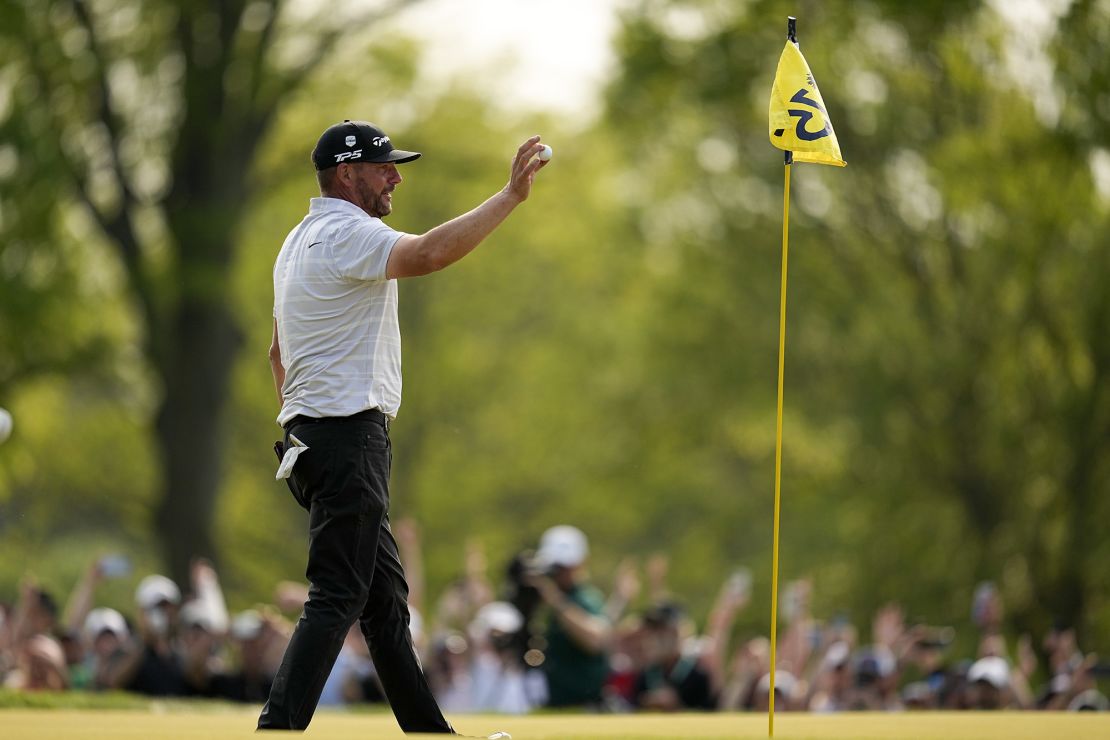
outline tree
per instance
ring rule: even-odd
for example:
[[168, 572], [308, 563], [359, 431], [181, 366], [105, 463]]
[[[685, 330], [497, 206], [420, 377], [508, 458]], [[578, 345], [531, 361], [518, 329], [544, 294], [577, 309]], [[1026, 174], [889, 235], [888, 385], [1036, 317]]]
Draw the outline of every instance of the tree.
[[[850, 166], [836, 173], [795, 167], [792, 249], [788, 340], [784, 547], [790, 568], [814, 568], [839, 596], [862, 608], [892, 594], [960, 616], [975, 579], [1000, 578], [1019, 626], [1044, 628], [1053, 617], [1092, 628], [1091, 605], [1108, 586], [1094, 563], [1104, 549], [1092, 528], [1105, 514], [1110, 432], [1106, 363], [1107, 210], [1087, 164], [1098, 144], [1073, 133], [1097, 131], [1095, 103], [1105, 91], [1104, 72], [1062, 74], [1055, 85], [1088, 84], [1075, 130], [1057, 130], [1021, 79], [1005, 73], [1012, 38], [995, 12], [979, 3], [935, 4], [853, 3], [849, 14], [836, 4], [807, 4], [798, 10], [801, 44], [818, 78]], [[768, 394], [744, 388], [773, 386], [782, 161], [766, 140], [766, 101], [788, 9], [782, 2], [755, 2], [732, 12], [710, 2], [647, 2], [628, 16], [619, 41], [622, 63], [609, 95], [610, 122], [623, 128], [645, 200], [643, 237], [671, 266], [657, 278], [652, 358], [680, 412], [673, 418], [701, 443], [695, 453], [733, 489], [767, 490], [767, 445], [751, 445], [760, 427], [769, 440]], [[1105, 70], [1099, 39], [1106, 21], [1090, 2], [1074, 7], [1059, 45], [1072, 66]], [[941, 565], [959, 551], [955, 569]]]
[[[216, 556], [211, 523], [224, 461], [224, 418], [231, 370], [243, 340], [233, 309], [229, 275], [244, 206], [253, 195], [252, 166], [280, 107], [324, 61], [349, 28], [365, 28], [408, 4], [402, 1], [382, 2], [366, 12], [331, 8], [306, 18], [277, 0], [223, 0], [217, 3], [61, 0], [34, 2], [28, 0], [4, 5], [2, 31], [13, 114], [6, 124], [31, 156], [19, 156], [13, 181], [33, 184], [23, 192], [6, 193], [27, 226], [26, 241], [45, 253], [50, 247], [44, 222], [60, 220], [73, 200], [82, 204], [119, 262], [141, 331], [141, 346], [160, 391], [154, 427], [161, 460], [161, 493], [156, 519], [171, 574], [184, 582], [192, 556]], [[76, 364], [84, 356], [76, 352], [47, 357], [51, 362]]]

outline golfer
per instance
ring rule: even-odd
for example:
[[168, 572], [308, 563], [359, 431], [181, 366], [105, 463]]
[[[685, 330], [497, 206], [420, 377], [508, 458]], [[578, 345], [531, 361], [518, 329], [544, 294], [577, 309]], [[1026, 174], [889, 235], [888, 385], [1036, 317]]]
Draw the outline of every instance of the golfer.
[[312, 153], [321, 195], [311, 200], [307, 216], [287, 237], [274, 265], [274, 322], [270, 361], [282, 406], [277, 421], [284, 429], [284, 457], [278, 470], [310, 517], [308, 564], [309, 595], [259, 719], [258, 729], [304, 729], [309, 724], [322, 690], [351, 625], [358, 621], [396, 719], [405, 733], [452, 733], [425, 679], [409, 633], [408, 588], [388, 518], [391, 453], [389, 427], [401, 403], [401, 350], [397, 311], [397, 279], [420, 276], [445, 268], [468, 254], [529, 196], [535, 174], [546, 164], [534, 156], [543, 148], [538, 135], [525, 140], [513, 157], [508, 185], [477, 207], [418, 236], [395, 231], [381, 220], [391, 213], [393, 192], [403, 179], [396, 166], [419, 158], [421, 154], [397, 149], [381, 128], [363, 121], [344, 121], [325, 130]]

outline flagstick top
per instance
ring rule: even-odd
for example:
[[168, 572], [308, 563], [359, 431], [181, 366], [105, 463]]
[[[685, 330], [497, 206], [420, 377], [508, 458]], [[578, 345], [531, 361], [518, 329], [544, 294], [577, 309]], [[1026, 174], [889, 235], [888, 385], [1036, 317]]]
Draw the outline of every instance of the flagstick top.
[[[788, 16], [787, 33], [788, 40], [796, 44], [797, 44], [796, 31], [796, 17], [792, 16]], [[788, 166], [792, 164], [793, 160], [792, 152], [788, 150], [785, 150], [784, 155], [784, 163]]]

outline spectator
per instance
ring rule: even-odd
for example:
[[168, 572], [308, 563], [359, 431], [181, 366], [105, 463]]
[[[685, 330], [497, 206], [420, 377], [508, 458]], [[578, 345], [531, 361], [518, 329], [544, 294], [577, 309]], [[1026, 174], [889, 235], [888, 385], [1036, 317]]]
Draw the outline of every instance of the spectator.
[[255, 610], [248, 610], [238, 614], [231, 620], [229, 634], [237, 668], [215, 673], [210, 679], [208, 687], [210, 695], [237, 702], [260, 703], [266, 701], [279, 662], [290, 633], [289, 627], [276, 616], [267, 615]]
[[138, 612], [138, 633], [102, 670], [98, 680], [106, 688], [127, 690], [154, 696], [181, 696], [189, 693], [190, 688], [186, 678], [184, 660], [176, 641], [177, 610], [182, 598], [175, 582], [161, 575], [149, 575], [141, 581], [135, 595]]
[[905, 687], [902, 692], [902, 701], [905, 708], [911, 710], [920, 710], [933, 709], [937, 708], [937, 696], [930, 684], [924, 681], [918, 681], [910, 684]]
[[[901, 662], [916, 671], [929, 693], [928, 698], [919, 687], [912, 692], [915, 704], [914, 708], [925, 708], [923, 704], [938, 702], [948, 680], [948, 673], [945, 666], [945, 652], [954, 638], [954, 630], [950, 627], [936, 628], [919, 625], [908, 631], [905, 638], [901, 641], [903, 645]], [[906, 693], [904, 689], [903, 700]]]
[[659, 604], [668, 601], [672, 598], [667, 582], [669, 571], [669, 558], [665, 553], [657, 552], [648, 557], [645, 567], [645, 572], [648, 583], [648, 597], [651, 603]]
[[[493, 599], [493, 590], [487, 578], [487, 563], [484, 549], [477, 540], [469, 540], [466, 544], [464, 559], [464, 574], [450, 583], [439, 598], [434, 616], [434, 629], [436, 634], [454, 631], [464, 632], [479, 610]], [[410, 541], [407, 546], [412, 549], [411, 534], [406, 533], [406, 540]], [[418, 578], [419, 583], [423, 582], [422, 573]]]
[[636, 568], [635, 561], [630, 558], [624, 558], [618, 565], [615, 573], [612, 592], [605, 607], [605, 615], [611, 624], [617, 624], [621, 620], [632, 601], [635, 600], [641, 589], [641, 583]]
[[889, 647], [880, 644], [864, 649], [857, 655], [855, 663], [855, 686], [851, 696], [850, 709], [869, 711], [895, 711], [903, 708], [897, 688], [898, 684], [898, 667], [893, 653]]
[[12, 615], [9, 639], [11, 647], [17, 647], [35, 635], [51, 635], [57, 627], [58, 608], [56, 601], [51, 594], [38, 586], [33, 577], [26, 577], [20, 585], [20, 598]]
[[541, 676], [526, 670], [520, 655], [514, 648], [514, 638], [524, 626], [523, 616], [513, 605], [499, 600], [485, 605], [477, 613], [469, 628], [471, 650], [470, 677], [471, 695], [467, 711], [474, 711], [522, 714], [543, 703], [546, 698], [546, 685]]
[[983, 581], [977, 585], [973, 595], [971, 615], [973, 623], [979, 628], [984, 635], [996, 634], [1000, 632], [1004, 615], [1004, 608], [1001, 594], [993, 582], [989, 581]]
[[[1062, 669], [1074, 665], [1069, 672], [1056, 674], [1051, 683], [1055, 690], [1050, 698], [1043, 702], [1043, 707], [1050, 710], [1075, 709], [1096, 709], [1101, 705], [1090, 692], [1097, 692], [1096, 672], [1099, 668], [1097, 655], [1091, 654], [1084, 657], [1077, 665], [1072, 661], [1060, 664]], [[1085, 695], [1086, 700], [1079, 700], [1080, 695]]]
[[645, 637], [645, 665], [637, 677], [634, 692], [635, 704], [641, 708], [666, 711], [715, 709], [718, 698], [709, 672], [702, 664], [702, 654], [684, 645], [684, 635], [689, 635], [692, 630], [686, 625], [688, 621], [681, 607], [672, 602], [653, 607], [644, 615]]
[[641, 615], [630, 615], [616, 625], [609, 655], [609, 671], [603, 691], [603, 699], [605, 711], [618, 712], [633, 711], [636, 707], [636, 685], [640, 672], [645, 664], [645, 654], [647, 629]]
[[130, 633], [126, 621], [120, 612], [109, 608], [98, 608], [90, 610], [84, 620], [82, 635], [86, 647], [83, 673], [88, 675], [88, 688], [103, 688], [96, 680], [111, 658], [121, 650], [130, 638]]
[[1050, 676], [1069, 675], [1081, 665], [1084, 659], [1082, 652], [1078, 648], [1074, 629], [1058, 624], [1044, 637], [1043, 648], [1047, 658]]
[[535, 569], [527, 578], [551, 613], [545, 638], [547, 645], [543, 667], [548, 683], [548, 705], [554, 707], [581, 706], [600, 706], [608, 667], [607, 653], [613, 636], [612, 626], [604, 615], [605, 599], [597, 589], [587, 583], [584, 569], [589, 549], [586, 537], [578, 528], [562, 525], [547, 530], [542, 537], [535, 558]]
[[[804, 707], [803, 693], [797, 679], [791, 672], [784, 670], [776, 670], [774, 695], [776, 711], [796, 711]], [[769, 711], [770, 683], [770, 673], [765, 673], [756, 684], [754, 690], [750, 708], [760, 713]]]
[[1068, 711], [1110, 711], [1110, 699], [1095, 689], [1088, 689], [1078, 694], [1067, 706]]
[[978, 658], [1000, 658], [1007, 667], [1007, 693], [1015, 707], [1023, 708], [1033, 705], [1032, 695], [1028, 684], [1026, 671], [1031, 674], [1036, 665], [1035, 658], [1031, 654], [1031, 648], [1025, 639], [1019, 641], [1019, 653], [1026, 653], [1022, 661], [1025, 667], [1021, 665], [1011, 668], [1004, 637], [1000, 634], [995, 632], [988, 632], [982, 636], [978, 651]]
[[820, 661], [812, 682], [812, 692], [808, 702], [808, 709], [817, 712], [837, 712], [849, 709], [852, 700], [853, 678], [851, 667], [851, 647], [846, 641], [837, 640], [829, 645]]
[[62, 647], [57, 640], [44, 634], [35, 634], [21, 645], [15, 669], [5, 678], [4, 687], [23, 691], [60, 691], [68, 687], [68, 675], [65, 656]]
[[430, 650], [430, 659], [427, 670], [429, 683], [443, 711], [449, 713], [470, 711], [471, 700], [470, 646], [464, 635], [457, 631], [448, 631], [440, 634], [432, 643]]
[[86, 644], [79, 630], [60, 628], [53, 634], [62, 649], [66, 667], [67, 687], [76, 690], [86, 690], [92, 688], [94, 676], [87, 668], [86, 658], [87, 654]]
[[[440, 628], [425, 638], [419, 611], [410, 609], [413, 646], [429, 645], [424, 667], [440, 705], [449, 712], [526, 712], [539, 705], [594, 707], [610, 711], [720, 709], [768, 710], [770, 644], [765, 636], [749, 636], [733, 651], [728, 645], [736, 615], [748, 604], [750, 577], [740, 568], [723, 583], [700, 638], [666, 583], [667, 557], [657, 554], [642, 574], [629, 557], [615, 571], [608, 603], [586, 578], [587, 541], [581, 531], [563, 525], [545, 532], [537, 553], [520, 553], [510, 569], [506, 601], [493, 601], [480, 543], [467, 542], [464, 574], [429, 612], [442, 620]], [[193, 564], [191, 598], [184, 602], [176, 585], [162, 576], [145, 577], [137, 590], [134, 629], [119, 611], [94, 607], [97, 586], [106, 577], [105, 562], [116, 576], [127, 573], [117, 555], [95, 561], [73, 589], [60, 620], [56, 601], [30, 577], [23, 579], [15, 605], [0, 605], [0, 684], [25, 691], [116, 687], [156, 696], [198, 695], [255, 703], [265, 700], [292, 629], [273, 607], [242, 612], [229, 620], [216, 572], [203, 560]], [[973, 612], [979, 637], [973, 661], [951, 657], [955, 628], [906, 624], [901, 606], [886, 603], [873, 617], [871, 643], [859, 650], [856, 629], [841, 615], [824, 625], [809, 613], [810, 581], [800, 580], [786, 585], [782, 612], [788, 623], [778, 645], [775, 702], [777, 711], [981, 709], [1110, 710], [1110, 703], [1096, 683], [1107, 671], [1094, 654], [1081, 652], [1073, 629], [1057, 624], [1042, 641], [1045, 679], [1034, 700], [1027, 681], [1039, 669], [1031, 638], [1022, 634], [1011, 657], [1003, 631], [1001, 600], [990, 583], [979, 587]], [[362, 640], [355, 639], [352, 653], [337, 663], [325, 694], [335, 705], [382, 700], [381, 687]], [[281, 608], [300, 611], [308, 593], [303, 583], [281, 583], [274, 597]], [[406, 560], [421, 571], [418, 530], [413, 524], [399, 526]], [[639, 592], [641, 575], [648, 593], [662, 599], [642, 613], [628, 612]], [[531, 632], [531, 624], [547, 628], [543, 635]]]
[[369, 652], [357, 622], [350, 627], [326, 681], [317, 704], [319, 708], [344, 706], [361, 696], [361, 683], [371, 672], [372, 665]]
[[755, 706], [755, 696], [759, 679], [768, 673], [770, 664], [770, 640], [761, 636], [748, 640], [738, 648], [731, 662], [730, 675], [721, 698], [720, 707], [725, 710], [752, 710]]
[[191, 688], [201, 693], [208, 693], [211, 676], [224, 672], [226, 668], [218, 654], [225, 634], [221, 627], [221, 622], [227, 623], [214, 613], [210, 602], [195, 599], [184, 604], [179, 613], [179, 641], [183, 667], [187, 682]]
[[642, 619], [638, 616], [622, 619], [631, 603], [636, 599], [641, 589], [641, 582], [635, 561], [631, 558], [624, 558], [618, 565], [614, 575], [613, 588], [605, 609], [605, 617], [615, 626], [609, 654], [609, 668], [603, 692], [603, 703], [606, 711], [621, 712], [633, 710], [635, 701], [635, 681], [643, 665], [643, 642], [644, 632]]
[[750, 598], [751, 574], [746, 568], [739, 568], [733, 572], [720, 588], [717, 599], [708, 616], [705, 637], [700, 660], [710, 679], [710, 690], [714, 696], [723, 697], [726, 681], [726, 669], [728, 642], [737, 614], [747, 606]]
[[1004, 658], [997, 656], [989, 656], [980, 659], [971, 665], [967, 677], [967, 708], [982, 710], [991, 710], [1017, 707], [1010, 685], [1010, 666]]
[[221, 636], [227, 633], [229, 622], [229, 617], [224, 598], [217, 574], [211, 563], [203, 559], [196, 559], [191, 563], [190, 574], [193, 600], [198, 606], [198, 614], [203, 615], [204, 626], [215, 635]]

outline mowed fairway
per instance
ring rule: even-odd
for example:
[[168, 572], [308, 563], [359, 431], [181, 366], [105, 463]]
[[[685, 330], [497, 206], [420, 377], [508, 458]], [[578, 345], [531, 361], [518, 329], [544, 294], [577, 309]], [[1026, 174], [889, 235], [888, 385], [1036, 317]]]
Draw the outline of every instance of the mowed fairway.
[[[854, 738], [944, 740], [975, 739], [1110, 738], [1110, 714], [1076, 713], [960, 713], [911, 714], [776, 715], [775, 738], [834, 740]], [[176, 707], [159, 710], [150, 711], [84, 710], [0, 710], [0, 737], [11, 740], [34, 739], [44, 740], [84, 738], [226, 740], [252, 737], [257, 710], [193, 711]], [[708, 740], [768, 737], [766, 716], [747, 714], [705, 714], [697, 715], [544, 715], [521, 717], [487, 716], [459, 716], [451, 719], [459, 732], [482, 736], [499, 729], [510, 732], [515, 740], [632, 740], [642, 738], [694, 738]], [[306, 737], [346, 740], [403, 737], [389, 714], [319, 712]]]

